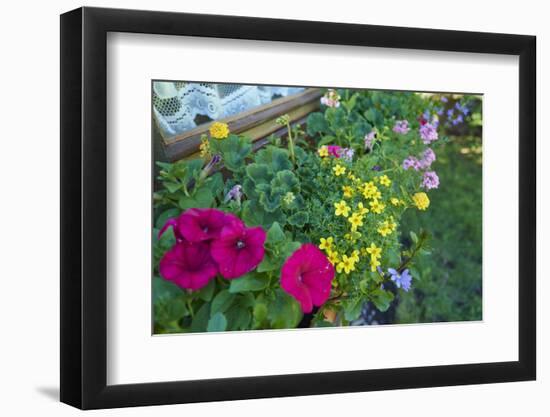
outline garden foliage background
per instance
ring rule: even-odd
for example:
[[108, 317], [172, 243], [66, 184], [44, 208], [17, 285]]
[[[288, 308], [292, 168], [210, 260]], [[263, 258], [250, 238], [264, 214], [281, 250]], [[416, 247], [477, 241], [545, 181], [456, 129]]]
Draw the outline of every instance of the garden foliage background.
[[[234, 134], [225, 123], [214, 122], [201, 138], [200, 155], [173, 163], [159, 162], [153, 199], [155, 207], [153, 292], [155, 333], [170, 333], [210, 331], [478, 320], [482, 319], [481, 234], [482, 97], [475, 95], [343, 89], [325, 89], [320, 111], [310, 114], [304, 126], [291, 126], [285, 114], [276, 120], [286, 132], [281, 138], [272, 136], [263, 148], [253, 153], [249, 137]], [[437, 171], [445, 178], [441, 187]]]

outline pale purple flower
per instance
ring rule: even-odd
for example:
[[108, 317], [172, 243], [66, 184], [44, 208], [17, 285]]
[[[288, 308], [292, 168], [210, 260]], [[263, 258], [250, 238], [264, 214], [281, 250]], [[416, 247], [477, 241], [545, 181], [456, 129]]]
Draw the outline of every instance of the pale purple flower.
[[448, 102], [448, 98], [446, 96], [442, 96], [441, 98], [441, 102], [446, 103]]
[[236, 201], [239, 205], [240, 204], [242, 196], [242, 186], [238, 184], [232, 187], [226, 195], [224, 201], [226, 203], [232, 200]]
[[396, 270], [390, 267], [388, 270], [391, 276], [391, 280], [396, 284], [397, 288], [401, 288], [407, 292], [411, 289], [412, 277], [410, 274], [408, 269], [405, 269], [401, 274]]
[[372, 148], [373, 142], [376, 137], [376, 131], [370, 131], [364, 138], [364, 142], [365, 150], [371, 150]]
[[431, 165], [436, 159], [436, 157], [435, 152], [430, 148], [428, 148], [424, 151], [422, 159], [419, 162], [421, 170], [422, 169], [428, 169]]
[[420, 125], [419, 132], [420, 136], [423, 141], [423, 143], [427, 145], [434, 141], [438, 140], [438, 136], [437, 127], [432, 124], [428, 123], [425, 124], [421, 126]]
[[419, 160], [415, 157], [413, 156], [409, 156], [403, 161], [402, 166], [404, 170], [407, 170], [411, 168], [417, 171], [421, 169], [421, 165]]
[[406, 134], [408, 133], [410, 129], [407, 120], [397, 120], [393, 128], [393, 130], [395, 133]]
[[378, 165], [374, 165], [372, 168], [373, 171], [381, 171], [381, 167]]
[[203, 169], [200, 174], [200, 179], [204, 179], [210, 175], [216, 166], [216, 165], [220, 164], [222, 160], [222, 156], [218, 154], [215, 154]]
[[340, 97], [336, 91], [330, 88], [320, 100], [321, 104], [328, 106], [326, 107], [338, 108], [340, 105]]
[[437, 189], [439, 186], [439, 178], [436, 173], [435, 171], [426, 171], [423, 176], [423, 181], [422, 186], [427, 189]]
[[436, 112], [440, 117], [443, 113], [444, 109], [441, 107], [436, 107], [435, 110]]
[[447, 112], [447, 117], [450, 118], [452, 117], [454, 113], [454, 109], [450, 108], [452, 109], [448, 109]]
[[352, 162], [355, 150], [351, 148], [341, 148], [340, 151], [340, 157], [346, 161], [348, 162]]

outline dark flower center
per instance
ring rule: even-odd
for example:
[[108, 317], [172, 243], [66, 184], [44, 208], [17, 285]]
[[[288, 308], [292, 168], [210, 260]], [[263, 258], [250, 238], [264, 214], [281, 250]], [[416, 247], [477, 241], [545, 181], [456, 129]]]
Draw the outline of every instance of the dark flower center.
[[208, 233], [209, 231], [209, 227], [206, 225], [202, 227], [204, 228], [202, 229], [204, 233]]
[[244, 242], [242, 240], [238, 240], [236, 243], [237, 250], [238, 249], [242, 249], [246, 246]]

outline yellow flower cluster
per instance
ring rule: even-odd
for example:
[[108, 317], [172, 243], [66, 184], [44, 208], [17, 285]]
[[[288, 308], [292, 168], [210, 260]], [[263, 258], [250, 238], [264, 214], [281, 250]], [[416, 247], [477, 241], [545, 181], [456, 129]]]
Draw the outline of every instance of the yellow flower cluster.
[[430, 201], [426, 193], [422, 192], [417, 192], [412, 198], [413, 202], [418, 209], [421, 210], [425, 210], [429, 207]]
[[338, 164], [334, 166], [333, 169], [335, 175], [338, 176], [345, 174], [347, 168], [342, 165]]
[[328, 148], [325, 144], [318, 149], [318, 155], [323, 158], [328, 157], [329, 155]]
[[344, 272], [344, 273], [348, 274], [355, 270], [355, 266], [359, 261], [360, 257], [359, 256], [360, 252], [355, 249], [349, 257], [345, 254], [340, 255], [336, 249], [334, 243], [334, 237], [328, 237], [326, 238], [321, 238], [320, 240], [319, 249], [324, 250], [327, 255], [329, 261], [335, 266], [338, 273]]
[[208, 157], [212, 154], [211, 153], [210, 143], [207, 136], [204, 134], [201, 138], [201, 143], [199, 147], [200, 152], [200, 156], [204, 158]]
[[370, 247], [366, 247], [366, 252], [370, 255], [371, 259], [370, 265], [371, 267], [371, 271], [376, 271], [376, 269], [380, 264], [381, 252], [382, 252], [381, 248], [377, 247], [375, 243], [371, 243]]
[[350, 186], [346, 186], [346, 185], [342, 187], [343, 192], [343, 196], [346, 198], [352, 198], [354, 194], [354, 191], [352, 187]]
[[341, 273], [343, 271], [347, 274], [355, 270], [355, 265], [359, 260], [359, 252], [358, 250], [354, 250], [351, 256], [348, 257], [348, 256], [344, 254], [341, 259], [336, 266], [337, 273]]
[[396, 229], [397, 225], [393, 220], [393, 217], [391, 217], [383, 222], [382, 222], [377, 230], [380, 234], [384, 237], [390, 234]]
[[211, 137], [215, 138], [216, 139], [223, 139], [227, 138], [230, 132], [227, 124], [219, 122], [215, 122], [210, 126], [209, 130]]

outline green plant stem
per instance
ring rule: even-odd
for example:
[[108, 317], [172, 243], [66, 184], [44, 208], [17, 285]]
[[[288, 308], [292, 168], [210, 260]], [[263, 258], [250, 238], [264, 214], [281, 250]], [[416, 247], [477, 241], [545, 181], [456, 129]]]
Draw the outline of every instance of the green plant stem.
[[290, 123], [287, 123], [288, 137], [288, 146], [290, 155], [294, 166], [296, 166], [295, 155], [294, 147], [294, 143], [292, 135]]

